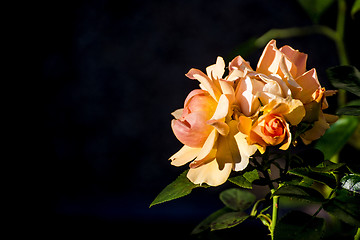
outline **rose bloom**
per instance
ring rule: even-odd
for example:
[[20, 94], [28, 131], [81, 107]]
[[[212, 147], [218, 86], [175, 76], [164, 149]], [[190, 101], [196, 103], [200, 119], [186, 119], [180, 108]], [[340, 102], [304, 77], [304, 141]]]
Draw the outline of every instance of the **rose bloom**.
[[280, 145], [279, 149], [283, 150], [287, 150], [289, 147], [292, 139], [290, 129], [290, 125], [295, 125], [299, 124], [305, 115], [305, 110], [302, 104], [299, 100], [289, 98], [285, 99], [280, 97], [274, 99], [268, 104], [260, 108], [260, 116], [256, 118], [252, 118], [244, 116], [239, 116], [239, 123], [238, 127], [240, 131], [247, 136], [247, 140], [249, 144], [256, 144], [256, 145], [261, 153], [265, 152], [267, 146], [273, 146]]
[[187, 176], [193, 183], [198, 184], [205, 183], [212, 186], [216, 186], [225, 182], [230, 174], [231, 170], [239, 171], [244, 169], [249, 164], [249, 158], [257, 149], [255, 145], [249, 145], [245, 139], [245, 135], [238, 131], [238, 122], [234, 115], [234, 107], [235, 95], [233, 86], [235, 81], [240, 77], [241, 72], [234, 72], [223, 79], [225, 64], [222, 58], [218, 56], [216, 64], [210, 66], [206, 69], [207, 75], [196, 69], [192, 69], [185, 75], [191, 79], [197, 79], [200, 83], [200, 89], [194, 90], [189, 94], [184, 103], [184, 108], [178, 110], [173, 113], [174, 119], [171, 124], [174, 134], [184, 145], [181, 149], [170, 158], [172, 165], [180, 166], [190, 162], [190, 169]]
[[304, 143], [308, 144], [321, 137], [330, 126], [329, 124], [333, 123], [339, 118], [334, 115], [324, 114], [322, 110], [326, 109], [328, 105], [325, 97], [333, 95], [336, 91], [327, 91], [321, 87], [317, 77], [316, 71], [314, 68], [308, 71], [306, 69], [307, 54], [295, 50], [289, 46], [284, 46], [279, 49], [276, 46], [276, 40], [271, 40], [265, 48], [259, 60], [257, 67], [256, 72], [262, 73], [268, 75], [276, 74], [282, 78], [291, 91], [292, 97], [301, 101], [305, 107], [306, 115], [303, 121], [313, 124], [312, 128], [307, 131], [300, 136]]

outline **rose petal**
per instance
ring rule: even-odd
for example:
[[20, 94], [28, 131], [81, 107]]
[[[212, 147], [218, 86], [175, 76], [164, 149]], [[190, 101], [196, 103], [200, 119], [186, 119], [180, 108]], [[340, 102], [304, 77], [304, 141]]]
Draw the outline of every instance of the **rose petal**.
[[275, 74], [278, 72], [280, 60], [283, 54], [277, 49], [275, 40], [271, 40], [266, 46], [264, 49], [262, 54], [257, 65], [257, 67], [256, 71], [260, 73], [262, 73], [266, 75]]
[[202, 147], [201, 150], [198, 155], [196, 159], [197, 160], [201, 160], [208, 156], [213, 148], [214, 148], [214, 146], [219, 134], [218, 133], [215, 129], [214, 129], [209, 135]]
[[214, 114], [211, 118], [210, 120], [218, 120], [222, 119], [226, 117], [229, 111], [230, 103], [230, 102], [226, 95], [222, 94], [219, 99], [217, 107]]
[[225, 71], [225, 63], [222, 57], [217, 57], [217, 59], [216, 64], [210, 66], [206, 68], [206, 70], [207, 74], [210, 79], [217, 80], [222, 79], [222, 77]]
[[[290, 71], [291, 69], [291, 67], [293, 67], [290, 62], [286, 60], [285, 56], [282, 56], [280, 59], [279, 65], [280, 69], [283, 74], [284, 78], [283, 79], [286, 83], [287, 85], [290, 89], [293, 94], [297, 94], [298, 92], [302, 90], [302, 88], [294, 79], [292, 74], [294, 74]], [[289, 65], [291, 66], [288, 66]]]
[[252, 122], [251, 118], [245, 116], [241, 116], [239, 117], [238, 130], [241, 132], [246, 135], [249, 135], [252, 127]]
[[292, 139], [291, 135], [292, 136], [290, 131], [289, 124], [286, 122], [285, 121], [286, 127], [286, 134], [285, 138], [284, 143], [279, 149], [283, 150], [287, 150], [289, 147]]
[[230, 106], [235, 100], [235, 94], [234, 90], [233, 83], [224, 80], [220, 80], [219, 83], [221, 87], [222, 91], [223, 94], [227, 96]]
[[232, 168], [232, 164], [230, 163], [225, 164], [223, 168], [221, 169], [220, 170], [219, 165], [217, 159], [214, 159], [214, 160], [197, 168], [191, 168], [188, 173], [187, 176], [189, 180], [195, 184], [201, 184], [205, 183], [211, 186], [218, 186], [224, 183], [228, 178], [230, 174]]
[[257, 148], [255, 145], [249, 145], [246, 139], [247, 135], [244, 134], [240, 132], [238, 132], [234, 137], [236, 141], [240, 154], [240, 161], [236, 162], [235, 161], [234, 170], [236, 171], [240, 171], [246, 168], [249, 162], [249, 158], [256, 152]]
[[180, 109], [178, 109], [171, 113], [171, 115], [175, 117], [175, 119], [177, 119], [181, 118], [182, 114], [183, 114], [183, 110], [185, 109], [182, 108]]
[[317, 75], [315, 68], [313, 68], [302, 75], [296, 79], [296, 82], [302, 87], [302, 91], [300, 91], [294, 94], [294, 98], [301, 100], [304, 104], [311, 102], [313, 100], [312, 96], [315, 91], [321, 88], [321, 86], [318, 80]]
[[251, 67], [248, 62], [247, 62], [240, 56], [236, 56], [229, 64], [229, 70], [232, 71], [237, 70], [241, 72], [241, 77], [243, 77], [244, 76], [246, 71], [253, 71]]
[[188, 146], [184, 145], [180, 150], [169, 158], [169, 160], [173, 161], [170, 163], [175, 166], [181, 166], [191, 161], [196, 158], [196, 157], [199, 153], [201, 149], [202, 148], [192, 148]]
[[208, 124], [214, 127], [218, 132], [220, 134], [224, 136], [228, 135], [229, 131], [229, 127], [225, 122], [218, 120], [210, 120], [206, 122], [208, 123], [206, 124]]
[[300, 52], [297, 50], [295, 50], [289, 46], [285, 45], [287, 46], [284, 46], [279, 49], [287, 58], [291, 62], [296, 66], [296, 74], [293, 75], [294, 79], [295, 78], [303, 74], [306, 70], [306, 68], [307, 54]]
[[201, 83], [200, 84], [204, 90], [208, 91], [211, 96], [216, 100], [218, 100], [221, 94], [214, 84], [212, 80], [201, 71], [197, 69], [191, 68], [187, 74], [185, 74], [188, 78], [197, 80]]

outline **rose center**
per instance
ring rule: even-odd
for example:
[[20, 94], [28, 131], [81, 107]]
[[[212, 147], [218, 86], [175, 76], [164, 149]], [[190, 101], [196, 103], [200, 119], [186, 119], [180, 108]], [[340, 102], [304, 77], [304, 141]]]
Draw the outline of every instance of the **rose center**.
[[272, 118], [265, 126], [265, 130], [268, 136], [269, 134], [271, 137], [275, 137], [280, 136], [284, 133], [284, 127], [281, 121], [277, 118]]

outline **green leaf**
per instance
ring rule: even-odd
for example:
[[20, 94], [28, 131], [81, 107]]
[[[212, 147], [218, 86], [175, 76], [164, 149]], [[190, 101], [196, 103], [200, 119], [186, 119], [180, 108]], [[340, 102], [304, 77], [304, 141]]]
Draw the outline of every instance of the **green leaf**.
[[360, 97], [360, 73], [359, 71], [356, 67], [348, 65], [350, 66], [340, 66], [332, 67], [326, 70], [328, 76], [331, 83], [337, 88], [344, 89]]
[[317, 240], [322, 238], [325, 230], [325, 223], [324, 219], [311, 216], [302, 212], [296, 211], [292, 211], [286, 215], [282, 218], [280, 220], [277, 224], [274, 230], [274, 240]]
[[323, 205], [324, 210], [335, 216], [341, 220], [351, 225], [358, 227], [360, 227], [360, 210], [359, 205], [360, 199], [359, 195], [356, 194], [352, 192], [350, 192], [344, 189], [343, 189], [336, 191], [336, 196], [325, 203]]
[[328, 173], [324, 172], [315, 172], [313, 171], [309, 168], [294, 168], [296, 169], [291, 169], [288, 173], [298, 176], [305, 177], [309, 178], [313, 180], [327, 185], [332, 188], [335, 188], [336, 186], [336, 180], [333, 174]]
[[352, 135], [357, 127], [359, 121], [357, 117], [343, 116], [328, 129], [323, 136], [319, 139], [315, 145], [315, 148], [318, 149], [324, 153], [324, 158], [329, 161], [334, 155], [340, 151]]
[[225, 207], [221, 209], [220, 209], [213, 213], [197, 225], [192, 232], [192, 234], [197, 234], [209, 228], [212, 222], [216, 220], [219, 217], [227, 213], [233, 212], [230, 208], [226, 207]]
[[338, 112], [335, 112], [339, 115], [345, 115], [360, 116], [360, 105], [358, 106], [347, 106], [343, 107], [336, 111]]
[[348, 175], [343, 177], [340, 181], [341, 183], [341, 187], [349, 191], [357, 193], [360, 193], [360, 175], [354, 174], [350, 174]]
[[353, 5], [351, 12], [351, 15], [354, 19], [355, 14], [359, 11], [360, 11], [360, 0], [356, 0]]
[[229, 212], [231, 213], [226, 213], [222, 215], [213, 221], [210, 226], [211, 230], [219, 230], [233, 227], [239, 224], [245, 220], [249, 217], [249, 215], [243, 212]]
[[313, 202], [323, 202], [324, 200], [323, 196], [317, 191], [314, 189], [306, 187], [300, 186], [287, 185], [279, 188], [273, 193], [273, 196], [279, 196], [293, 198], [300, 200], [308, 201]]
[[329, 8], [334, 1], [335, 0], [297, 0], [307, 13], [314, 23], [318, 23], [322, 14]]
[[231, 188], [233, 189], [228, 189], [220, 193], [220, 200], [228, 207], [236, 211], [246, 210], [248, 208], [254, 203], [256, 199], [255, 195], [247, 191], [235, 188]]
[[336, 113], [340, 115], [347, 115], [360, 116], [360, 98], [359, 100], [355, 100], [350, 102], [343, 107], [339, 109], [338, 109]]
[[246, 172], [242, 175], [241, 175], [227, 179], [231, 182], [243, 188], [253, 189], [252, 188], [252, 182], [256, 180], [260, 179], [258, 172], [255, 168], [254, 170], [247, 172]]
[[202, 185], [194, 184], [186, 177], [188, 170], [187, 170], [178, 176], [176, 180], [165, 187], [150, 205], [150, 207], [151, 207], [158, 204], [172, 200], [185, 196], [191, 193], [192, 189], [199, 187], [209, 187], [206, 185]]
[[315, 172], [324, 173], [331, 173], [337, 170], [345, 165], [345, 163], [334, 163], [330, 161], [327, 160], [323, 162], [322, 163], [315, 167], [309, 167], [310, 170]]

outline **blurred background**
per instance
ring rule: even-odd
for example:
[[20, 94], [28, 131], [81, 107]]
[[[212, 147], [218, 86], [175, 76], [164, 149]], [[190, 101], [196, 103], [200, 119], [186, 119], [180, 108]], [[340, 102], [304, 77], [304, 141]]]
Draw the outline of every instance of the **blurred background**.
[[[183, 145], [174, 137], [170, 126], [171, 112], [183, 106], [184, 99], [191, 90], [198, 87], [198, 83], [185, 77], [185, 73], [192, 67], [203, 70], [215, 62], [217, 56], [222, 56], [228, 61], [239, 53], [240, 45], [253, 37], [259, 37], [270, 29], [307, 26], [313, 23], [296, 1], [281, 0], [163, 1], [132, 1], [94, 0], [90, 1], [51, 1], [29, 4], [32, 10], [24, 24], [30, 29], [27, 38], [33, 41], [31, 48], [37, 67], [34, 73], [34, 84], [36, 89], [33, 95], [35, 102], [24, 102], [33, 112], [28, 116], [36, 122], [30, 133], [37, 138], [36, 142], [30, 137], [24, 140], [35, 145], [31, 150], [36, 156], [32, 163], [36, 170], [30, 174], [36, 180], [28, 183], [29, 192], [23, 197], [35, 203], [28, 207], [33, 214], [25, 217], [35, 234], [49, 236], [101, 236], [100, 239], [150, 237], [158, 239], [197, 239], [199, 236], [189, 236], [192, 229], [212, 212], [222, 207], [218, 194], [229, 185], [208, 189], [195, 189], [192, 194], [181, 199], [155, 206], [149, 209], [149, 205], [161, 190], [188, 167], [178, 168], [170, 165], [168, 158]], [[301, 37], [277, 40], [278, 47], [288, 45], [308, 54], [307, 69], [316, 68], [321, 82], [326, 88], [331, 88], [326, 78], [325, 69], [339, 64], [335, 43], [320, 34]], [[249, 234], [256, 239], [267, 238], [267, 229], [258, 221], [248, 221], [229, 231], [214, 233], [203, 238], [220, 239], [228, 233], [239, 236]], [[347, 18], [346, 39], [350, 60], [354, 66], [358, 58], [352, 49], [357, 43], [354, 33], [357, 25], [353, 19]], [[319, 21], [335, 28], [337, 9], [334, 3]], [[258, 49], [244, 56], [254, 69], [263, 50]], [[40, 222], [33, 221], [34, 215], [39, 216]]]

